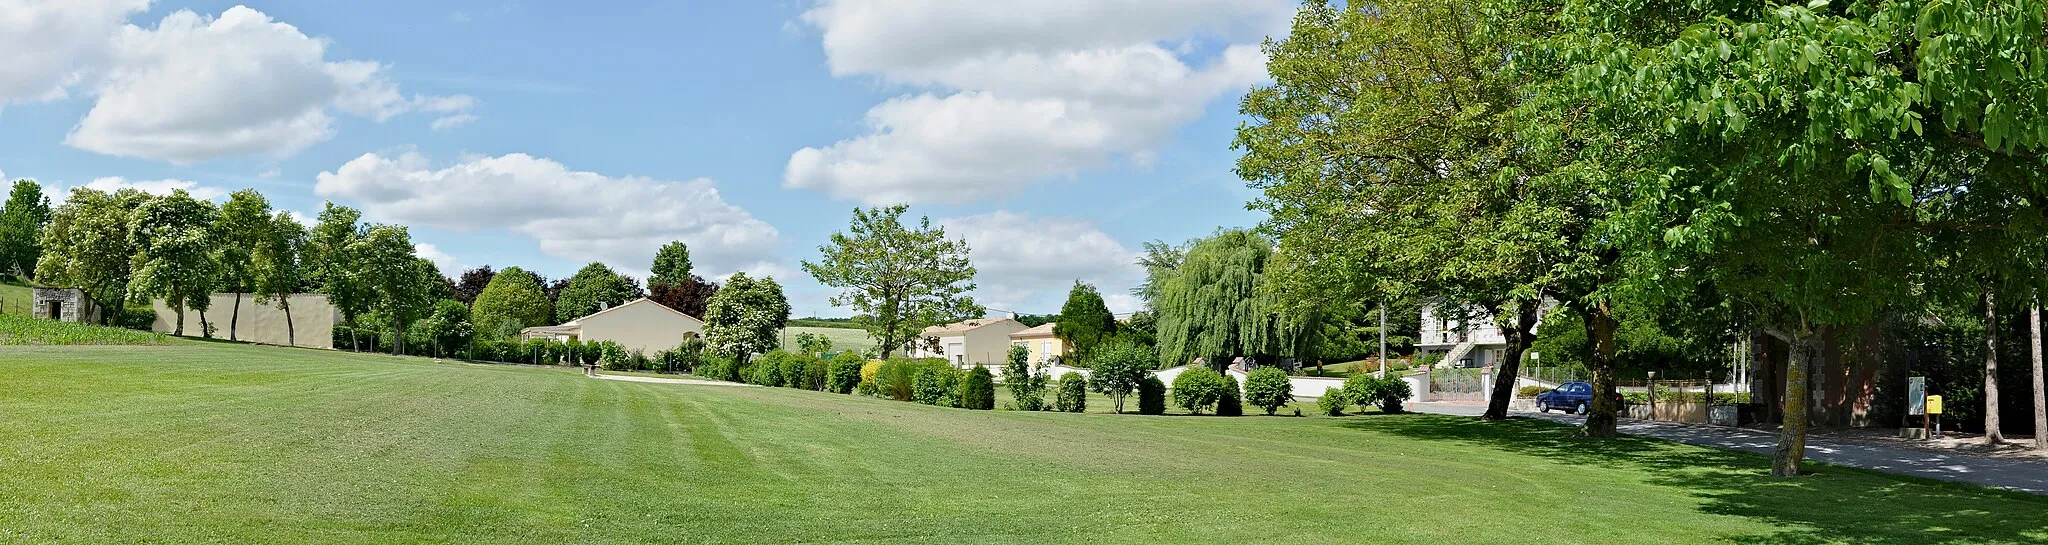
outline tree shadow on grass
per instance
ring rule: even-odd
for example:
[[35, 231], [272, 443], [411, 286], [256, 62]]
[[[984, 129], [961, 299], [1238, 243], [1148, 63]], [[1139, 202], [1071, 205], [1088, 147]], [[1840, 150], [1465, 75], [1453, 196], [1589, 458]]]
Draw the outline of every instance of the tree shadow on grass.
[[1735, 542], [1760, 544], [1855, 543], [1918, 545], [1937, 543], [2048, 543], [2048, 497], [1887, 474], [1811, 462], [1801, 468], [1808, 476], [1786, 479], [1769, 476], [1770, 459], [1756, 454], [1684, 445], [1660, 440], [1626, 436], [1607, 440], [1576, 438], [1576, 428], [1552, 422], [1526, 419], [1490, 422], [1475, 418], [1426, 415], [1345, 420], [1342, 427], [1432, 441], [1460, 442], [1576, 464], [1643, 472], [1652, 484], [1682, 488], [1703, 501], [1702, 512], [1761, 520], [1786, 529], [1774, 535], [1729, 537]]

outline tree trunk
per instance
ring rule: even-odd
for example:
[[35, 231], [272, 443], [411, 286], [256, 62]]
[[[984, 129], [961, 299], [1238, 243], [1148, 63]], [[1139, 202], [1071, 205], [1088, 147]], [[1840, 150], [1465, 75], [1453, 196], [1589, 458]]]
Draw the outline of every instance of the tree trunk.
[[1985, 436], [1985, 445], [1995, 445], [2004, 442], [2001, 430], [1997, 368], [1998, 316], [1994, 291], [1987, 281], [1983, 294], [1983, 302], [1985, 306], [1985, 341], [1986, 345], [1984, 378], [1985, 412], [1984, 418]]
[[202, 337], [209, 339], [211, 339], [211, 329], [206, 313], [205, 309], [198, 310], [201, 326]]
[[1489, 420], [1503, 420], [1507, 418], [1509, 406], [1515, 394], [1521, 360], [1534, 341], [1534, 326], [1540, 301], [1534, 300], [1517, 301], [1511, 323], [1500, 323], [1507, 342], [1504, 360], [1496, 366], [1494, 384], [1487, 410], [1481, 418]]
[[2038, 303], [2030, 309], [2029, 320], [2030, 332], [2033, 387], [2034, 436], [2037, 449], [2048, 450], [2048, 389], [2044, 389], [2044, 361], [2041, 318], [2041, 311]]
[[1592, 384], [1594, 395], [1586, 421], [1584, 433], [1588, 437], [1611, 438], [1617, 435], [1618, 414], [1621, 409], [1618, 399], [1615, 371], [1615, 361], [1616, 347], [1614, 338], [1616, 325], [1606, 303], [1602, 302], [1588, 307], [1585, 318], [1591, 352]]
[[172, 306], [177, 322], [174, 328], [174, 336], [184, 336], [183, 326], [185, 322], [184, 317], [185, 309], [181, 306]]
[[1818, 335], [1811, 331], [1798, 331], [1786, 340], [1789, 346], [1789, 361], [1785, 371], [1785, 388], [1783, 398], [1783, 422], [1779, 439], [1774, 452], [1773, 476], [1784, 477], [1797, 476], [1803, 459], [1810, 406], [1810, 372], [1821, 353], [1817, 343]]
[[293, 323], [290, 307], [288, 302], [281, 302], [280, 307], [284, 313], [287, 321], [288, 337], [288, 344], [291, 346], [296, 346], [295, 335], [295, 327]]
[[231, 312], [230, 335], [229, 340], [234, 341], [238, 341], [238, 337], [237, 333], [239, 316], [239, 309], [242, 299], [243, 294], [238, 290], [235, 296], [234, 307]]

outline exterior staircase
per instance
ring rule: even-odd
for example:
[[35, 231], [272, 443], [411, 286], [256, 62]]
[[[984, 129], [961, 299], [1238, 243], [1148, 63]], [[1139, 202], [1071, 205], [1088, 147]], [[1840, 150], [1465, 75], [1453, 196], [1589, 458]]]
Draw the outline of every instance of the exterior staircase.
[[1452, 368], [1456, 366], [1457, 362], [1467, 356], [1475, 347], [1475, 343], [1469, 340], [1466, 340], [1457, 345], [1445, 354], [1445, 356], [1437, 366], [1447, 368]]

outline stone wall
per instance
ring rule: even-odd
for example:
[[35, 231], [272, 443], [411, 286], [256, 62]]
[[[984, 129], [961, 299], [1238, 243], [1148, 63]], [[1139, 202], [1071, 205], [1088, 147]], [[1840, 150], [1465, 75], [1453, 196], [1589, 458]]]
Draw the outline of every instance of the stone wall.
[[[80, 290], [69, 288], [34, 288], [31, 309], [31, 316], [42, 319], [50, 319], [68, 322], [78, 322], [97, 323], [101, 320], [100, 308]], [[58, 315], [50, 315], [51, 302], [59, 303]]]

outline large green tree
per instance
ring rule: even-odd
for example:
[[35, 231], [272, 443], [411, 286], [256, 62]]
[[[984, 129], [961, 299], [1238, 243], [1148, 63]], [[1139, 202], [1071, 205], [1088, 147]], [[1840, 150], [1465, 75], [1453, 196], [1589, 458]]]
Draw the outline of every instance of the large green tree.
[[303, 256], [306, 272], [321, 293], [327, 296], [330, 304], [341, 314], [343, 322], [350, 325], [351, 349], [359, 348], [356, 333], [359, 318], [371, 310], [377, 299], [368, 270], [363, 266], [362, 243], [367, 228], [361, 224], [361, 212], [329, 202], [325, 205], [309, 235]]
[[705, 340], [709, 349], [716, 353], [733, 359], [743, 365], [751, 355], [766, 353], [780, 346], [778, 335], [788, 323], [791, 307], [779, 284], [771, 277], [753, 279], [742, 273], [735, 273], [710, 302], [704, 317], [705, 325]]
[[473, 306], [473, 320], [480, 334], [501, 338], [515, 334], [522, 328], [548, 325], [554, 313], [537, 275], [515, 266], [497, 272], [475, 300]]
[[373, 295], [372, 309], [391, 322], [394, 354], [405, 354], [404, 332], [408, 331], [414, 321], [423, 318], [432, 312], [435, 302], [452, 294], [447, 292], [446, 281], [432, 262], [416, 255], [415, 247], [405, 226], [376, 225], [368, 228], [350, 253], [362, 260], [357, 264], [363, 271], [361, 279]]
[[899, 205], [885, 208], [857, 209], [847, 231], [833, 234], [829, 243], [820, 247], [821, 260], [803, 262], [802, 267], [823, 285], [844, 290], [831, 298], [832, 305], [855, 308], [860, 314], [857, 320], [879, 344], [883, 358], [916, 342], [923, 327], [981, 315], [986, 311], [965, 293], [976, 288], [972, 280], [976, 272], [969, 260], [969, 248], [964, 240], [948, 239], [942, 227], [934, 227], [928, 218], [921, 219], [916, 229], [906, 228], [900, 220], [908, 207]]
[[0, 206], [0, 275], [34, 275], [41, 251], [40, 240], [42, 228], [50, 221], [51, 215], [50, 201], [42, 192], [41, 186], [32, 180], [23, 179], [14, 182], [6, 202]]
[[1214, 369], [1222, 369], [1236, 358], [1243, 357], [1265, 366], [1279, 357], [1296, 355], [1305, 338], [1320, 334], [1321, 314], [1306, 310], [1281, 312], [1268, 292], [1261, 292], [1269, 260], [1274, 256], [1270, 240], [1249, 231], [1229, 230], [1192, 243], [1179, 267], [1166, 272], [1167, 276], [1150, 280], [1159, 287], [1152, 309], [1158, 314], [1157, 342], [1162, 365], [1175, 366], [1202, 360]]
[[[1574, 61], [1577, 89], [1608, 120], [1658, 139], [1651, 169], [1659, 175], [1636, 191], [1625, 245], [1653, 270], [1692, 272], [1749, 308], [1762, 328], [1792, 347], [1785, 379], [1784, 418], [1773, 473], [1796, 475], [1804, 450], [1810, 376], [1827, 354], [1820, 340], [1831, 330], [1868, 323], [1891, 305], [1924, 298], [1940, 278], [1928, 276], [1931, 254], [1919, 251], [1929, 236], [1957, 230], [1987, 230], [2036, 237], [2048, 199], [2040, 180], [2042, 148], [2048, 144], [2048, 107], [2034, 98], [2048, 91], [2048, 66], [2032, 59], [2048, 58], [2048, 31], [2041, 22], [2044, 6], [2036, 1], [1749, 4], [1631, 4], [1576, 0], [1560, 9], [1562, 24], [1576, 32], [1556, 48]], [[1986, 224], [1953, 215], [1958, 198], [1975, 195], [2027, 203]], [[2023, 252], [2008, 266], [2031, 273], [2042, 269], [2040, 252]], [[1678, 21], [1674, 34], [1646, 36], [1644, 21]]]
[[569, 284], [561, 293], [556, 303], [556, 318], [561, 321], [573, 320], [638, 298], [642, 295], [636, 281], [615, 271], [603, 263], [594, 262], [585, 266], [569, 279]]
[[1095, 286], [1077, 280], [1062, 308], [1058, 321], [1054, 326], [1054, 334], [1065, 342], [1077, 359], [1084, 363], [1092, 360], [1094, 352], [1117, 334], [1118, 323]]
[[234, 293], [235, 301], [231, 316], [228, 339], [238, 340], [239, 311], [243, 294], [252, 291], [257, 282], [253, 253], [272, 238], [270, 231], [273, 227], [271, 205], [265, 197], [253, 189], [246, 189], [236, 192], [221, 206], [213, 230], [217, 243], [212, 256], [218, 266], [220, 288]]
[[254, 299], [257, 304], [273, 304], [283, 312], [286, 320], [288, 344], [296, 346], [295, 327], [292, 312], [290, 296], [300, 290], [307, 281], [306, 264], [303, 259], [309, 231], [289, 214], [280, 212], [271, 217], [263, 239], [254, 247], [250, 254]]
[[[213, 229], [218, 212], [212, 204], [194, 198], [186, 191], [179, 189], [167, 195], [149, 199], [136, 208], [130, 232], [130, 245], [135, 250], [128, 294], [131, 302], [146, 304], [153, 298], [160, 298], [177, 316], [173, 334], [184, 335], [184, 316], [188, 308], [204, 311], [214, 290], [217, 263], [211, 253], [217, 243]], [[202, 318], [202, 330], [207, 326]]]
[[693, 266], [688, 245], [681, 241], [673, 241], [660, 248], [654, 258], [647, 283], [651, 287], [657, 285], [674, 286], [691, 279]]
[[134, 248], [129, 235], [135, 209], [152, 197], [138, 190], [125, 189], [110, 193], [75, 187], [66, 202], [55, 210], [40, 242], [44, 253], [37, 266], [36, 279], [42, 283], [79, 288], [106, 309], [101, 315], [103, 323], [111, 323], [116, 309], [127, 302]]

